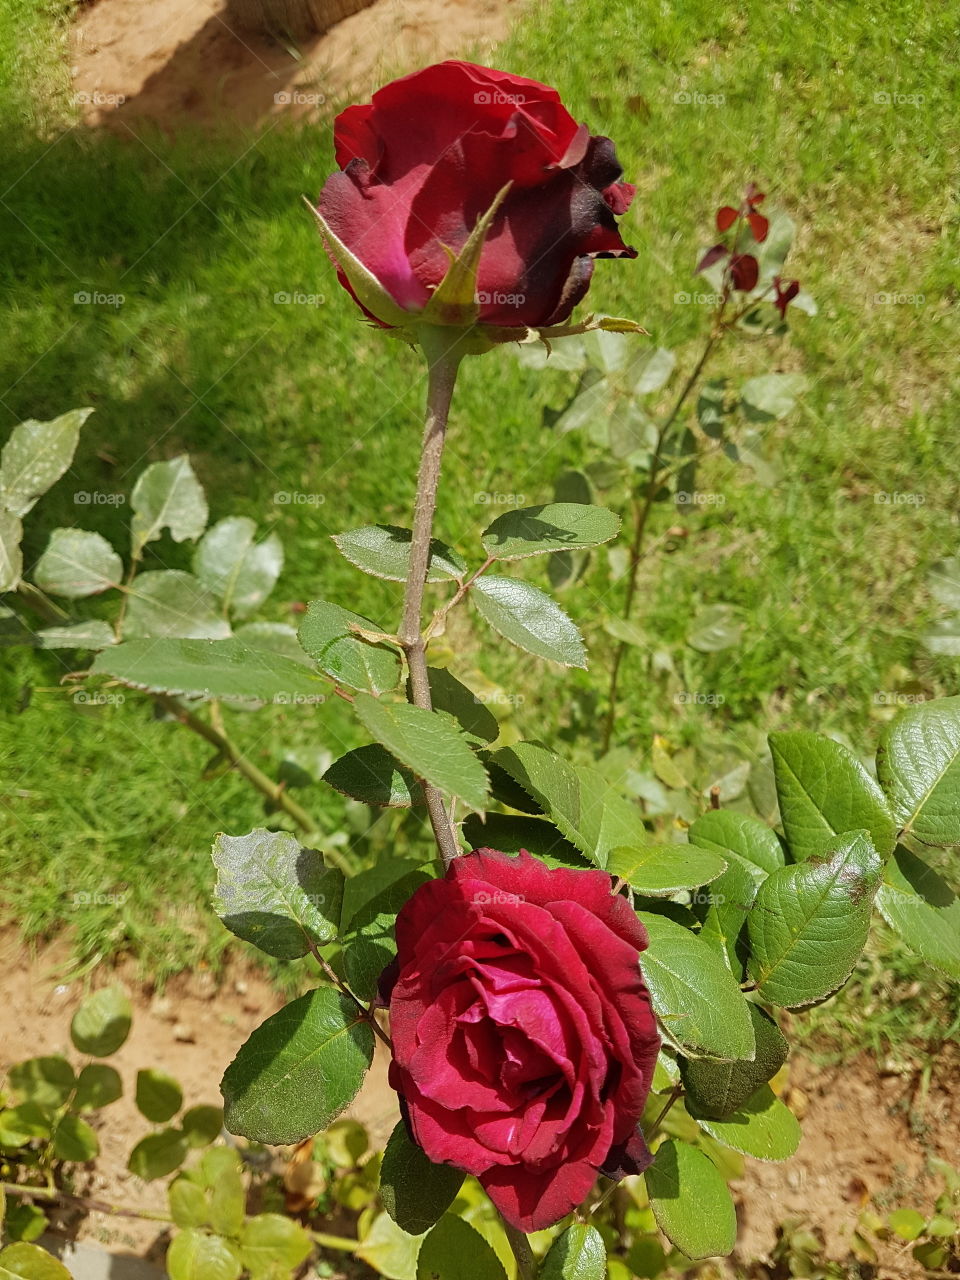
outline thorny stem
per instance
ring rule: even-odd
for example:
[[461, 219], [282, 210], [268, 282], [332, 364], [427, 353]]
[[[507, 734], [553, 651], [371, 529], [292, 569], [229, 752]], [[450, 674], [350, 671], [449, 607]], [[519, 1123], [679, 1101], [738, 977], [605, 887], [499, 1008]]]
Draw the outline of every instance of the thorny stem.
[[[424, 330], [422, 337], [429, 368], [425, 425], [418, 477], [409, 565], [404, 598], [403, 615], [398, 637], [406, 657], [410, 680], [410, 700], [414, 706], [428, 710], [432, 707], [421, 618], [424, 590], [429, 564], [431, 539], [448, 415], [458, 368], [463, 353], [458, 347], [459, 331]], [[422, 787], [434, 836], [445, 867], [459, 854], [459, 845], [440, 790], [423, 780]]]
[[518, 1280], [536, 1280], [538, 1269], [537, 1263], [526, 1235], [503, 1220], [503, 1227], [518, 1266]]
[[308, 938], [308, 946], [313, 956], [330, 982], [338, 988], [356, 1007], [359, 1012], [375, 1033], [392, 1053], [393, 1048], [391, 1039], [379, 1024], [371, 1008], [367, 1008], [345, 982], [338, 976], [329, 963], [322, 955], [313, 940]]

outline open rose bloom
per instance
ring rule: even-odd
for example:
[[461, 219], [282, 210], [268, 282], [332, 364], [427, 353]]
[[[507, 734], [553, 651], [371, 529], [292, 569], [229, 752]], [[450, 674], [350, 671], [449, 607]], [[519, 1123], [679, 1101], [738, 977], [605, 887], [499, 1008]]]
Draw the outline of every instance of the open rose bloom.
[[[635, 187], [620, 181], [622, 171], [610, 139], [593, 136], [567, 112], [555, 90], [537, 82], [460, 61], [447, 61], [397, 80], [375, 93], [370, 104], [351, 106], [335, 119], [336, 160], [343, 170], [327, 179], [317, 208], [326, 228], [340, 242], [341, 253], [326, 235], [340, 278], [373, 319], [392, 328], [421, 313], [479, 221], [507, 187], [484, 242], [476, 282], [474, 323], [517, 330], [538, 329], [562, 323], [586, 293], [596, 257], [636, 257], [636, 251], [623, 243], [616, 220], [630, 205]], [[342, 249], [353, 255], [379, 284], [380, 298], [358, 295]]]
[[551, 869], [524, 851], [517, 857], [485, 849], [455, 859], [445, 878], [424, 883], [404, 906], [397, 919], [398, 958], [383, 975], [383, 995], [389, 1002], [394, 1055], [389, 1074], [413, 1136], [433, 1162], [448, 1163], [475, 1175], [505, 1219], [527, 1233], [556, 1223], [585, 1200], [600, 1172], [614, 1178], [642, 1171], [651, 1160], [638, 1126], [649, 1090], [659, 1045], [655, 1020], [638, 961], [648, 939], [628, 901], [612, 892], [611, 878], [602, 871]]

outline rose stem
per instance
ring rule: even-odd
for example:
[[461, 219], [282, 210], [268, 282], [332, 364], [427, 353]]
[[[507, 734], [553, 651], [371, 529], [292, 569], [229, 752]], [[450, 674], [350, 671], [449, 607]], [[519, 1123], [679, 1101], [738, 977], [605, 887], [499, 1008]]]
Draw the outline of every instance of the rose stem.
[[[421, 621], [424, 590], [429, 565], [431, 537], [448, 416], [459, 363], [464, 353], [460, 346], [461, 332], [424, 326], [421, 332], [421, 343], [428, 362], [428, 381], [425, 424], [417, 485], [410, 556], [399, 639], [406, 656], [410, 680], [410, 701], [415, 706], [431, 711], [432, 706]], [[423, 780], [422, 787], [435, 839], [446, 869], [459, 852], [458, 842], [440, 790]]]
[[536, 1280], [538, 1269], [535, 1258], [526, 1235], [503, 1220], [503, 1227], [517, 1263], [518, 1269], [518, 1280]]

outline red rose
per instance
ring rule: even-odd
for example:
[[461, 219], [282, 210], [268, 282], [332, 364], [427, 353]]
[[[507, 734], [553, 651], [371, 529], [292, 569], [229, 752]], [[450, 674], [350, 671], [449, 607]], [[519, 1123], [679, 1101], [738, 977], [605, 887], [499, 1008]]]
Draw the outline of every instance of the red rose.
[[398, 958], [384, 975], [384, 996], [389, 998], [394, 1055], [389, 1074], [415, 1139], [432, 1160], [474, 1173], [506, 1220], [527, 1233], [559, 1221], [585, 1199], [600, 1172], [616, 1178], [643, 1170], [650, 1158], [638, 1127], [660, 1042], [638, 959], [648, 937], [626, 899], [613, 894], [610, 877], [601, 871], [550, 869], [523, 850], [517, 858], [485, 848], [454, 860], [445, 878], [421, 886], [397, 918]]
[[[331, 230], [405, 311], [420, 312], [449, 268], [448, 248], [459, 253], [472, 229], [507, 182], [512, 184], [486, 238], [476, 285], [480, 324], [514, 327], [542, 327], [564, 321], [587, 290], [595, 257], [636, 257], [636, 251], [623, 243], [614, 216], [627, 210], [636, 188], [619, 180], [622, 172], [610, 139], [593, 136], [565, 110], [556, 91], [537, 82], [460, 61], [447, 61], [394, 81], [374, 94], [371, 105], [352, 105], [335, 119], [336, 160], [344, 172], [332, 174], [323, 188], [317, 208]], [[340, 282], [353, 292], [341, 271]]]

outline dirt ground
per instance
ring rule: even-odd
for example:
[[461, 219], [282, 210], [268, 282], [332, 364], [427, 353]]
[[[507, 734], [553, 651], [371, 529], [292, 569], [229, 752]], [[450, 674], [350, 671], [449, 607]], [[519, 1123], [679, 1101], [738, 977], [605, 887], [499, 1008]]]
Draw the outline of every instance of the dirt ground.
[[224, 17], [224, 0], [102, 0], [81, 8], [71, 38], [73, 89], [87, 122], [134, 130], [147, 118], [170, 130], [185, 118], [204, 123], [274, 124], [284, 117], [328, 116], [331, 103], [349, 94], [366, 95], [394, 74], [452, 56], [483, 61], [505, 34], [525, 0], [379, 0], [333, 27], [327, 34], [299, 48], [231, 30]]
[[[803, 1116], [804, 1138], [797, 1156], [782, 1165], [748, 1161], [745, 1177], [735, 1188], [740, 1224], [737, 1259], [744, 1267], [769, 1255], [779, 1223], [792, 1216], [821, 1229], [831, 1259], [846, 1259], [860, 1210], [870, 1202], [883, 1213], [900, 1204], [929, 1211], [939, 1187], [927, 1172], [931, 1153], [956, 1163], [960, 1128], [960, 1056], [956, 1052], [938, 1068], [925, 1099], [918, 1099], [916, 1075], [880, 1075], [866, 1056], [839, 1069], [819, 1070], [803, 1059], [792, 1061], [786, 1100]], [[0, 943], [0, 1071], [27, 1055], [64, 1052], [77, 1062], [69, 1043], [69, 1019], [87, 990], [117, 980], [128, 990], [135, 1008], [132, 1032], [122, 1049], [110, 1059], [124, 1079], [124, 1098], [103, 1111], [108, 1123], [100, 1129], [102, 1152], [85, 1193], [116, 1203], [163, 1212], [167, 1208], [163, 1182], [144, 1184], [125, 1169], [130, 1148], [151, 1128], [132, 1103], [137, 1068], [161, 1067], [181, 1082], [187, 1105], [218, 1103], [220, 1074], [252, 1030], [282, 1003], [261, 973], [233, 964], [218, 984], [209, 973], [184, 974], [169, 983], [161, 997], [135, 981], [132, 963], [112, 973], [97, 969], [88, 979], [67, 979], [69, 947], [61, 940], [28, 956], [11, 932]], [[395, 1097], [387, 1086], [385, 1054], [379, 1054], [358, 1098], [348, 1112], [367, 1127], [375, 1144], [384, 1144], [398, 1117]], [[161, 1228], [151, 1222], [93, 1213], [82, 1225], [78, 1238], [97, 1241], [118, 1252], [148, 1253]], [[890, 1247], [880, 1275], [920, 1275], [907, 1251]]]

